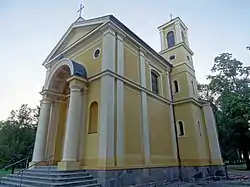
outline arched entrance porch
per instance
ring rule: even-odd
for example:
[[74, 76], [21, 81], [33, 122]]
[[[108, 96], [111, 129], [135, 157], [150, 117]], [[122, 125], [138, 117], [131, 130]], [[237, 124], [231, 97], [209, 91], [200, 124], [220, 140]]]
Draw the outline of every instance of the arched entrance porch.
[[55, 64], [51, 69], [49, 75], [46, 80], [44, 88], [42, 92], [43, 97], [39, 119], [39, 123], [38, 125], [35, 145], [34, 149], [32, 162], [39, 162], [52, 155], [54, 155], [53, 159], [55, 164], [60, 161], [66, 162], [68, 161], [73, 162], [77, 162], [79, 158], [79, 139], [82, 128], [83, 121], [82, 117], [84, 107], [82, 106], [83, 100], [83, 93], [86, 93], [87, 80], [87, 71], [82, 65], [68, 59], [62, 59]]

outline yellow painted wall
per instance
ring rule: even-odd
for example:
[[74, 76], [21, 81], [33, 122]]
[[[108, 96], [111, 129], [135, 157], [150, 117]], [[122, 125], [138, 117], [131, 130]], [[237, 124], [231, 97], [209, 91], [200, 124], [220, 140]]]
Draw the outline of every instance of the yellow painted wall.
[[125, 42], [124, 43], [124, 77], [125, 77], [134, 82], [138, 84], [140, 84], [140, 73], [139, 68], [140, 70], [139, 61], [139, 54], [133, 46]]
[[200, 109], [191, 102], [186, 102], [186, 103], [175, 105], [175, 109], [176, 121], [178, 122], [179, 120], [183, 121], [185, 130], [185, 135], [178, 138], [180, 149], [180, 153], [182, 161], [182, 164], [187, 166], [191, 165], [196, 165], [209, 164], [209, 158], [208, 154], [209, 154], [207, 141], [205, 136], [200, 136], [199, 133], [197, 123], [198, 119], [204, 126], [204, 122], [201, 122], [204, 120]]
[[189, 90], [188, 79], [186, 74], [183, 73], [179, 74], [171, 75], [171, 79], [172, 83], [173, 91], [174, 92], [174, 86], [173, 81], [177, 80], [179, 84], [179, 91], [178, 93], [173, 93], [174, 99], [174, 101], [176, 101], [188, 98], [189, 96], [190, 98]]
[[125, 142], [125, 165], [130, 166], [139, 166], [143, 165], [144, 161], [144, 154], [142, 151], [142, 136], [141, 109], [141, 97], [140, 92], [127, 86], [124, 86], [124, 122], [125, 130], [124, 134]]
[[[210, 161], [209, 143], [208, 140], [207, 133], [205, 125], [205, 121], [203, 113], [202, 108], [196, 105], [193, 105], [193, 113], [194, 119], [196, 123], [198, 132], [197, 131], [198, 137], [197, 137], [198, 139], [200, 152], [200, 156], [204, 163], [204, 164], [208, 164]], [[201, 136], [200, 134], [198, 126], [198, 121], [200, 122], [201, 130]]]
[[100, 55], [97, 59], [93, 59], [93, 55], [94, 51], [98, 48], [102, 49], [102, 42], [101, 40], [97, 40], [99, 41], [95, 41], [95, 43], [87, 49], [85, 50], [75, 57], [72, 59], [75, 61], [82, 64], [86, 69], [88, 74], [88, 77], [90, 77], [100, 72], [101, 70], [102, 54], [102, 50]]
[[173, 151], [171, 135], [170, 122], [170, 110], [169, 105], [162, 102], [153, 97], [149, 96], [148, 96], [147, 100], [148, 104], [148, 119], [149, 123], [150, 141], [151, 157], [151, 161], [152, 165], [167, 165], [171, 166], [173, 163]]
[[[100, 107], [99, 103], [100, 99], [100, 86], [101, 84], [100, 79], [99, 79], [89, 83], [88, 88], [88, 92], [87, 99], [88, 97], [87, 111], [86, 126], [84, 131], [86, 131], [84, 133], [86, 137], [84, 144], [84, 157], [82, 161], [82, 165], [85, 166], [89, 167], [96, 166], [97, 164], [98, 159], [99, 141], [99, 125]], [[98, 103], [98, 114], [96, 117], [98, 118], [97, 129], [98, 132], [96, 133], [88, 134], [89, 130], [89, 110], [90, 106], [93, 101], [97, 101]]]

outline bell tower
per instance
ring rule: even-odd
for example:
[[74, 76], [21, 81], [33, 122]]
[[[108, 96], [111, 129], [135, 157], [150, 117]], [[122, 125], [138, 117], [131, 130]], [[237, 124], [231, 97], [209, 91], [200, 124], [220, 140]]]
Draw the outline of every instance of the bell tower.
[[170, 62], [173, 66], [170, 76], [172, 85], [175, 114], [176, 118], [176, 122], [181, 161], [183, 165], [196, 166], [198, 165], [209, 164], [210, 160], [209, 155], [208, 141], [206, 133], [206, 125], [204, 119], [201, 105], [198, 100], [197, 82], [196, 79], [192, 56], [194, 55], [190, 47], [188, 36], [188, 28], [179, 17], [177, 17], [158, 27], [160, 33], [161, 47], [160, 55], [162, 55], [166, 60]]
[[193, 62], [193, 57], [192, 59], [193, 53], [190, 47], [188, 37], [188, 28], [179, 17], [176, 18], [172, 19], [168, 22], [158, 27], [160, 33], [161, 47], [160, 55], [161, 55], [173, 65], [173, 69], [171, 74], [174, 93], [174, 100], [180, 100], [188, 98], [192, 98], [196, 100], [198, 99], [197, 83], [195, 73]]

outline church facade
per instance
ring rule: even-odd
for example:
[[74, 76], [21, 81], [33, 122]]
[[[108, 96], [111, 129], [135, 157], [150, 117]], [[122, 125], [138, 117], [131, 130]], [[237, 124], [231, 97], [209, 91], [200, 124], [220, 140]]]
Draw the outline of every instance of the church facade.
[[158, 53], [112, 15], [86, 20], [80, 17], [73, 23], [43, 63], [47, 71], [43, 89], [40, 114], [32, 162], [43, 164], [46, 158], [52, 159], [54, 165], [58, 166], [58, 170], [76, 170], [83, 169], [89, 171], [103, 182], [115, 182], [117, 187], [119, 182], [123, 181], [123, 186], [139, 183], [182, 178], [204, 177], [223, 173], [223, 166], [212, 108], [209, 103], [199, 101], [194, 67], [192, 57], [193, 53], [190, 49], [186, 25], [178, 17], [158, 27], [160, 35], [161, 51]]

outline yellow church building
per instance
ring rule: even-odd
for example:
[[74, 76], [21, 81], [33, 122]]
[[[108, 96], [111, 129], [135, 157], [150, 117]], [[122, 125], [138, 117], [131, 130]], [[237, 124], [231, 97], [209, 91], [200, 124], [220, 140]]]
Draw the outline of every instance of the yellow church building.
[[160, 37], [161, 51], [157, 52], [153, 49], [114, 16], [110, 15], [86, 20], [80, 17], [72, 24], [43, 63], [46, 70], [46, 77], [42, 92], [43, 96], [33, 155], [32, 163], [37, 163], [51, 157], [55, 166], [60, 170], [85, 170], [91, 173], [107, 186], [112, 186], [110, 183], [115, 181], [116, 186], [126, 186], [151, 182], [167, 180], [199, 178], [215, 175], [224, 175], [224, 171], [212, 108], [208, 102], [202, 102], [198, 99], [197, 84], [192, 56], [188, 38], [188, 28], [178, 17], [158, 27]]

